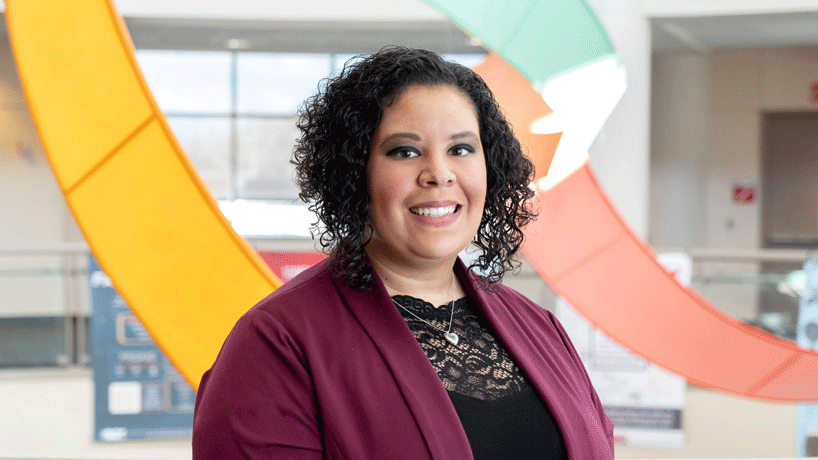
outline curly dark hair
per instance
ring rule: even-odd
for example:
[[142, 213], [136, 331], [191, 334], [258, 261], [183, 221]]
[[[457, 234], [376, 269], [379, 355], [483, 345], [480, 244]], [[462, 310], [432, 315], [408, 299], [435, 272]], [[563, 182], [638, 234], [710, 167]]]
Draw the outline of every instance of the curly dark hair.
[[534, 165], [523, 154], [519, 143], [485, 82], [471, 69], [449, 61], [430, 51], [400, 47], [389, 47], [371, 55], [347, 63], [339, 75], [321, 82], [318, 93], [300, 107], [298, 127], [301, 131], [291, 162], [295, 167], [299, 196], [319, 218], [310, 229], [313, 236], [320, 234], [320, 244], [330, 255], [333, 272], [354, 288], [369, 288], [373, 274], [364, 249], [372, 229], [368, 216], [370, 202], [366, 173], [372, 138], [380, 122], [383, 112], [407, 87], [415, 85], [446, 85], [458, 90], [472, 101], [477, 111], [481, 142], [486, 160], [487, 178], [486, 201], [479, 229], [473, 241], [483, 252], [469, 268], [479, 268], [484, 274], [480, 278], [484, 287], [489, 289], [502, 280], [506, 271], [520, 268], [514, 256], [523, 241], [522, 227], [537, 216], [529, 200], [535, 195], [529, 186], [534, 177]]

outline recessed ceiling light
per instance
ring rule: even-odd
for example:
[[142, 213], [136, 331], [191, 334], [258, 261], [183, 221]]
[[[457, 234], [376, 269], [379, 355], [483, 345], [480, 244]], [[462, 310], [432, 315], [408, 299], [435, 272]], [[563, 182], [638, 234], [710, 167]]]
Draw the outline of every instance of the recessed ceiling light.
[[224, 43], [227, 48], [236, 50], [237, 49], [247, 49], [251, 47], [252, 41], [248, 39], [231, 38], [224, 41]]

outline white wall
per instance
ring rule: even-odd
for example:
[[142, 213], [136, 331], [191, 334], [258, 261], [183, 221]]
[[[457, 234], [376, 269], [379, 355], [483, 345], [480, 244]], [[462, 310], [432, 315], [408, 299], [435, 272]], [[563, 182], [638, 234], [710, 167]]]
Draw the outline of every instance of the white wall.
[[90, 369], [70, 370], [40, 370], [0, 371], [0, 403], [5, 415], [0, 418], [0, 458], [110, 459], [164, 459], [171, 460], [191, 458], [190, 439], [154, 441], [133, 441], [118, 443], [98, 443], [93, 440], [93, 416], [94, 404], [92, 376]]
[[[710, 80], [711, 96], [708, 109], [709, 145], [706, 178], [708, 215], [707, 219], [706, 242], [708, 247], [732, 247], [755, 248], [760, 247], [760, 205], [758, 199], [751, 205], [737, 205], [732, 203], [731, 191], [734, 182], [747, 181], [761, 185], [760, 154], [760, 112], [763, 106], [764, 83], [763, 78], [765, 70], [758, 51], [746, 50], [712, 52], [710, 59]], [[785, 69], [791, 66], [783, 63]]]
[[[0, 246], [23, 245], [52, 245], [63, 241], [66, 206], [45, 158], [23, 98], [7, 39], [0, 36], [0, 212]], [[32, 278], [9, 277], [0, 277], [0, 291], [4, 294], [0, 304], [0, 316], [59, 315], [63, 313], [63, 292], [62, 279], [56, 276]], [[46, 267], [57, 268], [60, 264], [60, 258], [53, 257], [0, 257], [0, 270], [29, 269]]]
[[683, 415], [686, 445], [684, 449], [679, 451], [657, 450], [617, 447], [616, 458], [624, 459], [673, 458], [693, 458], [792, 457], [796, 455], [795, 437], [796, 433], [796, 413], [794, 405], [764, 402], [733, 396], [689, 386], [686, 395], [686, 403]]
[[[707, 210], [707, 247], [722, 247], [757, 248], [763, 246], [762, 204], [764, 199], [761, 142], [761, 121], [763, 112], [776, 110], [793, 111], [803, 110], [818, 111], [818, 105], [810, 101], [809, 84], [818, 79], [818, 48], [777, 48], [719, 51], [712, 53], [710, 59], [710, 86], [711, 96], [708, 111], [709, 139], [709, 161], [706, 178]], [[757, 309], [741, 309], [741, 305], [749, 306], [758, 301], [758, 292], [737, 288], [721, 291], [724, 308], [738, 316], [749, 315], [754, 317]], [[760, 195], [752, 205], [735, 204], [730, 200], [733, 183], [747, 181], [756, 184]], [[747, 265], [726, 265], [713, 268], [728, 272], [747, 273]], [[730, 311], [730, 302], [735, 309]]]
[[649, 21], [641, 12], [641, 2], [637, 0], [588, 0], [591, 6], [608, 34], [627, 71], [627, 90], [590, 148], [590, 162], [603, 188], [622, 216], [638, 236], [645, 238], [648, 232], [649, 152], [651, 63]]
[[650, 226], [648, 242], [655, 247], [670, 247], [686, 250], [705, 246], [705, 193], [703, 187], [707, 160], [707, 106], [709, 62], [706, 56], [692, 53], [680, 53], [672, 55], [658, 55], [653, 57], [651, 129], [650, 184]]
[[[762, 247], [761, 204], [763, 200], [761, 160], [761, 113], [773, 110], [818, 110], [818, 105], [810, 101], [809, 84], [818, 79], [818, 48], [777, 48], [773, 49], [743, 49], [714, 51], [705, 56], [686, 53], [667, 53], [654, 55], [654, 108], [652, 134], [650, 215], [651, 243], [657, 246], [731, 248], [753, 249]], [[757, 312], [757, 288], [736, 285], [715, 287], [702, 293], [729, 314], [744, 319], [754, 319]], [[758, 272], [756, 264], [712, 264], [699, 273], [744, 276]], [[758, 193], [753, 204], [735, 204], [732, 199], [732, 187], [738, 183], [755, 183]], [[700, 220], [690, 228], [685, 218]], [[707, 94], [705, 105], [700, 95]]]
[[[763, 200], [760, 141], [760, 114], [767, 110], [818, 110], [818, 105], [809, 101], [809, 83], [818, 79], [818, 49], [799, 48], [795, 49], [747, 49], [714, 51], [707, 55], [684, 53], [656, 54], [654, 58], [650, 216], [651, 240], [655, 244], [687, 248], [699, 245], [716, 248], [759, 248], [761, 244], [761, 205], [758, 199], [750, 206], [732, 203], [732, 185], [737, 182], [752, 182], [758, 186]], [[790, 456], [795, 454], [795, 405], [765, 403], [689, 387], [684, 421], [688, 438], [686, 448], [679, 452], [650, 451], [624, 448], [617, 451], [620, 458], [664, 458], [710, 456]], [[744, 319], [756, 318], [758, 298], [756, 287], [735, 285], [715, 287], [702, 293], [728, 314]], [[699, 268], [699, 275], [748, 276], [759, 270], [757, 264], [731, 264], [721, 263]], [[687, 227], [682, 220], [696, 215], [704, 226], [700, 237], [695, 236], [696, 227]], [[669, 193], [676, 188], [682, 193]]]

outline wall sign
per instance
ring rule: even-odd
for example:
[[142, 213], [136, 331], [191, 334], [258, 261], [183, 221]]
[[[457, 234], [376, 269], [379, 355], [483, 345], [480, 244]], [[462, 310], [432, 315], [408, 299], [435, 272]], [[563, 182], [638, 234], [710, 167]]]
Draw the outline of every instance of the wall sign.
[[812, 103], [814, 103], [818, 104], [818, 81], [813, 81], [810, 85], [810, 99]]
[[738, 204], [752, 204], [756, 198], [756, 185], [752, 183], [737, 183], [733, 185], [732, 198], [733, 203]]
[[[89, 285], [93, 310], [92, 323], [94, 391], [95, 395], [95, 440], [108, 442], [141, 439], [182, 438], [191, 437], [195, 394], [193, 390], [153, 341], [149, 334], [114, 288], [110, 279], [101, 269], [94, 258], [89, 259]], [[285, 282], [327, 256], [317, 253], [260, 252], [261, 256], [270, 268]]]
[[89, 283], [93, 311], [92, 318], [93, 356], [92, 362], [95, 398], [95, 439], [99, 441], [125, 441], [131, 439], [151, 439], [191, 437], [195, 393], [157, 346], [122, 298], [115, 290], [109, 278], [101, 269], [94, 258], [89, 258]]

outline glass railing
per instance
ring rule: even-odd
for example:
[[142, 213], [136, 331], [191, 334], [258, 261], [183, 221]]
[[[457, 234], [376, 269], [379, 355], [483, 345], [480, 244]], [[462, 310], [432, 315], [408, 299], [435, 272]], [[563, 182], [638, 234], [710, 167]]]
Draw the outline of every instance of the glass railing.
[[[85, 243], [43, 246], [0, 246], [0, 363], [0, 369], [46, 367], [86, 367], [90, 365], [92, 336], [91, 329], [92, 308], [88, 273], [89, 269], [90, 251]], [[313, 240], [301, 238], [280, 239], [255, 238], [248, 241], [259, 251], [314, 252]]]
[[0, 290], [3, 294], [0, 308], [0, 368], [55, 367], [86, 366], [90, 363], [90, 310], [87, 275], [88, 248], [85, 244], [50, 246], [0, 247]]
[[[3, 294], [0, 310], [0, 368], [88, 366], [90, 359], [90, 323], [91, 311], [88, 282], [89, 249], [84, 243], [42, 247], [0, 247], [0, 290]], [[692, 288], [727, 314], [786, 339], [795, 340], [799, 303], [804, 281], [800, 270], [805, 260], [818, 254], [814, 251], [777, 249], [755, 250], [701, 249], [690, 251], [693, 263]], [[261, 250], [265, 245], [277, 245], [275, 241], [259, 240], [250, 243]], [[519, 275], [533, 283], [539, 281], [535, 274], [523, 272]]]
[[699, 249], [690, 252], [693, 263], [693, 273], [691, 287], [721, 310], [732, 316], [783, 338], [795, 340], [796, 336], [799, 305], [805, 286], [805, 278], [802, 268], [807, 259], [818, 256], [816, 251], [783, 249], [745, 250], [711, 249]]

